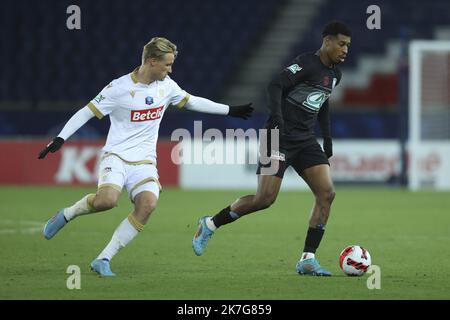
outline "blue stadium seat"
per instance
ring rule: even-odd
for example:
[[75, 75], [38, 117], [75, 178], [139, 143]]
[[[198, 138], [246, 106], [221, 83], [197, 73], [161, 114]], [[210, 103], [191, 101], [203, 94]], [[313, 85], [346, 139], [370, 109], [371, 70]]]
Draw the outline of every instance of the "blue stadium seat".
[[[60, 99], [71, 100], [90, 99], [92, 90], [98, 91], [113, 78], [130, 71], [139, 64], [142, 47], [154, 36], [166, 36], [180, 47], [180, 58], [176, 62], [174, 71], [181, 86], [187, 86], [201, 95], [213, 98], [219, 94], [224, 82], [232, 71], [229, 67], [243, 55], [257, 37], [261, 28], [277, 4], [276, 0], [259, 1], [255, 0], [204, 1], [200, 0], [186, 1], [182, 0], [160, 1], [135, 0], [131, 1], [83, 0], [76, 2], [81, 9], [81, 30], [67, 30], [66, 25], [66, 8], [73, 3], [69, 0], [53, 1], [20, 1], [4, 0], [8, 13], [2, 10], [0, 22], [0, 31], [8, 46], [8, 53], [13, 52], [19, 56], [17, 60], [10, 59], [0, 75], [0, 87], [4, 87], [14, 73], [17, 82], [27, 81], [46, 82], [48, 90], [34, 90], [33, 99]], [[2, 99], [10, 100], [17, 96], [25, 98], [26, 92], [17, 92], [18, 87], [12, 86], [13, 91], [3, 91]], [[35, 71], [31, 78], [23, 74], [16, 75], [17, 68], [25, 63]], [[221, 76], [211, 76], [212, 72]], [[87, 84], [88, 74], [90, 80]]]

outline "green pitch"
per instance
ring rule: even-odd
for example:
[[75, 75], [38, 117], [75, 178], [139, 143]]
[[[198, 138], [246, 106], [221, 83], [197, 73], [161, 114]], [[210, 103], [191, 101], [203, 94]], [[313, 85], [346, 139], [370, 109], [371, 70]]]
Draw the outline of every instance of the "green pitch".
[[[89, 270], [89, 265], [110, 239], [115, 228], [133, 209], [124, 192], [119, 206], [111, 211], [78, 218], [68, 225], [50, 241], [44, 239], [41, 232], [42, 225], [59, 208], [73, 203], [95, 188], [62, 188], [0, 187], [0, 299], [259, 299], [450, 299], [450, 283], [448, 246], [450, 242], [450, 195], [446, 193], [412, 193], [398, 189], [364, 188], [354, 189], [339, 187], [325, 235], [318, 253], [320, 263], [334, 273], [332, 278], [320, 278], [300, 276], [295, 273], [295, 266], [302, 249], [313, 198], [309, 192], [281, 192], [277, 201], [270, 209], [246, 217], [217, 231], [202, 257], [195, 256], [190, 246], [198, 217], [216, 212], [247, 192], [237, 191], [186, 191], [166, 188], [161, 195], [159, 205], [142, 233], [112, 260], [112, 270], [119, 275], [114, 278], [100, 278]], [[338, 267], [338, 255], [344, 247], [352, 244], [359, 244], [369, 249], [374, 264], [381, 268], [381, 289], [368, 290], [366, 283], [369, 275], [357, 278], [345, 276]], [[71, 265], [78, 265], [81, 271], [81, 289], [68, 290], [66, 284], [69, 275], [66, 268]]]

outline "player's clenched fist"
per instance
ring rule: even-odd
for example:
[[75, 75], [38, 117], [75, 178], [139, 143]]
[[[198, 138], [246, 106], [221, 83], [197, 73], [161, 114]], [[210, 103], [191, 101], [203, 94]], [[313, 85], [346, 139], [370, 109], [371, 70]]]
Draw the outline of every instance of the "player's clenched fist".
[[44, 159], [48, 152], [49, 152], [53, 153], [60, 149], [63, 144], [64, 144], [65, 140], [60, 137], [56, 137], [49, 143], [47, 145], [39, 154], [38, 159]]

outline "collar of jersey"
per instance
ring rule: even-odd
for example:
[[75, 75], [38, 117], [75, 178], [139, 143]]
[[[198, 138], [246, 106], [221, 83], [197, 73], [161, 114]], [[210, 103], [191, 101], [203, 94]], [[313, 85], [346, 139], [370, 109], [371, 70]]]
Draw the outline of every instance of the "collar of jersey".
[[130, 76], [132, 80], [135, 85], [145, 87], [149, 87], [153, 82], [149, 84], [145, 84], [138, 81], [137, 77], [137, 73], [139, 69], [139, 67], [136, 67], [130, 74]]
[[322, 62], [320, 58], [320, 53], [319, 51], [321, 50], [317, 50], [315, 53], [315, 54], [318, 58], [320, 63], [321, 63], [321, 65], [329, 69], [333, 69], [335, 68], [335, 64], [331, 64], [331, 66], [327, 66], [324, 64]]

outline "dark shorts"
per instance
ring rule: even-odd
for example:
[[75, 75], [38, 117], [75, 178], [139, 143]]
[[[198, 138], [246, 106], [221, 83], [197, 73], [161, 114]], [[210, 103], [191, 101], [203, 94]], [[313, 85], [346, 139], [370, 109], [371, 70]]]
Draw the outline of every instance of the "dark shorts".
[[[283, 178], [285, 170], [291, 165], [299, 175], [306, 169], [318, 165], [325, 164], [329, 165], [328, 159], [318, 142], [314, 139], [313, 139], [299, 143], [286, 143], [280, 148], [280, 152], [284, 155], [284, 160], [279, 160], [271, 159], [271, 162], [267, 164], [258, 163], [258, 166], [256, 174], [264, 174], [276, 176], [280, 178]], [[268, 170], [271, 166], [273, 170]]]

